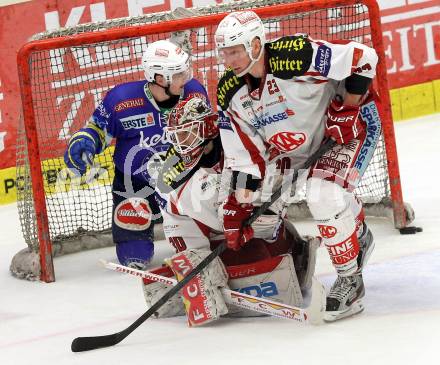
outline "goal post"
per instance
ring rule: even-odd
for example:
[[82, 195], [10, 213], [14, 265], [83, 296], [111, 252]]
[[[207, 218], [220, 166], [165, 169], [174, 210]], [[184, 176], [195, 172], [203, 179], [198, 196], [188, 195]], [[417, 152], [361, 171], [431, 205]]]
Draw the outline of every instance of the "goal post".
[[[170, 37], [183, 31], [193, 30], [190, 45], [195, 77], [204, 84], [214, 106], [216, 83], [224, 69], [216, 60], [213, 36], [217, 25], [228, 12], [240, 9], [252, 9], [261, 17], [265, 25], [268, 40], [299, 32], [310, 34], [311, 38], [328, 40], [351, 39], [373, 46], [379, 55], [375, 84], [384, 106], [381, 117], [383, 121], [383, 135], [370, 165], [356, 192], [372, 215], [393, 216], [395, 228], [405, 227], [413, 214], [411, 208], [403, 202], [391, 109], [378, 4], [373, 0], [319, 0], [299, 1], [253, 0], [192, 9], [187, 17], [176, 19], [175, 13], [168, 12], [87, 24], [40, 34], [21, 48], [18, 54], [18, 65], [23, 115], [20, 121], [17, 154], [18, 207], [22, 229], [28, 248], [13, 260], [11, 271], [17, 276], [50, 282], [55, 280], [53, 255], [112, 244], [110, 232], [112, 211], [111, 183], [114, 173], [111, 147], [95, 158], [94, 166], [84, 177], [76, 181], [67, 177], [62, 157], [70, 135], [86, 124], [100, 100], [111, 87], [121, 83], [142, 79], [141, 60], [142, 54], [149, 42]], [[34, 255], [34, 260], [22, 259], [23, 255]], [[291, 214], [302, 209], [291, 207]], [[296, 207], [302, 207], [306, 203], [299, 201]]]

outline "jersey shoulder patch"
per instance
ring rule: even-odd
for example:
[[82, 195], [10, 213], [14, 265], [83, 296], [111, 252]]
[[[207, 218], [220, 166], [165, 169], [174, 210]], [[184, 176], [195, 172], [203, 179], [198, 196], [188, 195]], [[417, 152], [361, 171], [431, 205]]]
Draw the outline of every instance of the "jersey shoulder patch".
[[245, 81], [241, 77], [237, 77], [231, 69], [227, 69], [220, 80], [218, 84], [217, 91], [217, 99], [218, 103], [222, 109], [222, 110], [226, 110], [228, 107], [230, 102], [235, 94], [241, 87], [245, 85]]
[[273, 76], [282, 79], [287, 80], [297, 76], [302, 76], [307, 72], [312, 62], [313, 56], [313, 49], [311, 44], [306, 35], [294, 35], [280, 38], [265, 45], [265, 48], [268, 55], [267, 62], [269, 73], [273, 74]]

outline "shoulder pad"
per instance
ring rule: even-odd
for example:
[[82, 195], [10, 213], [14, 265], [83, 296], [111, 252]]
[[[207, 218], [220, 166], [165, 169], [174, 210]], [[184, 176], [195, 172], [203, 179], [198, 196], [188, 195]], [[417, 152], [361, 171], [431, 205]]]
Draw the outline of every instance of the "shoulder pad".
[[245, 81], [241, 77], [237, 77], [231, 69], [227, 69], [226, 71], [220, 80], [218, 84], [217, 91], [217, 99], [218, 103], [223, 110], [227, 109], [232, 98], [237, 91], [244, 85], [245, 85]]
[[313, 56], [313, 48], [307, 36], [303, 35], [295, 35], [280, 38], [272, 42], [267, 43], [265, 47], [268, 57], [267, 61], [269, 72], [267, 73], [271, 73], [276, 77], [287, 80], [295, 76], [300, 76], [305, 74], [308, 70], [312, 62]]

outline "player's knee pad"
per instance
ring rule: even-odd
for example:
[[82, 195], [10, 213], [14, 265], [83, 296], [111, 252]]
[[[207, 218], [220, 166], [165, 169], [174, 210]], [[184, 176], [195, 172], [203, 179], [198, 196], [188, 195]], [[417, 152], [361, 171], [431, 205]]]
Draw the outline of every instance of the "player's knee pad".
[[123, 265], [143, 270], [145, 270], [147, 266], [151, 260], [154, 254], [154, 243], [150, 240], [130, 240], [132, 241], [116, 242], [116, 251], [119, 262]]
[[307, 204], [315, 220], [323, 220], [334, 216], [343, 210], [347, 206], [346, 197], [345, 198], [346, 192], [339, 184], [314, 177], [312, 177], [307, 180]]
[[307, 199], [309, 207], [316, 222], [321, 236], [328, 251], [334, 267], [340, 276], [348, 276], [354, 274], [359, 268], [357, 261], [360, 249], [359, 242], [356, 230], [357, 227], [351, 204], [344, 189], [338, 185], [327, 181], [317, 181], [317, 178], [311, 178], [308, 182], [308, 194]]
[[[263, 297], [272, 300], [295, 306], [301, 306], [303, 303], [303, 298], [294, 267], [292, 256], [289, 254], [279, 256], [248, 264], [232, 266], [227, 267], [227, 271], [229, 276], [229, 287], [234, 290], [250, 295], [258, 297]], [[229, 315], [239, 317], [260, 316], [261, 314], [235, 307], [229, 307]]]
[[[204, 324], [216, 320], [222, 315], [226, 314], [228, 310], [221, 291], [221, 288], [227, 287], [228, 277], [224, 266], [219, 257], [216, 257], [206, 268], [189, 283], [183, 287], [181, 293], [187, 316], [189, 326], [195, 326]], [[165, 260], [167, 264], [173, 271], [179, 281], [180, 281], [207, 257], [212, 251], [199, 249], [190, 249], [185, 251], [178, 253], [169, 259]]]

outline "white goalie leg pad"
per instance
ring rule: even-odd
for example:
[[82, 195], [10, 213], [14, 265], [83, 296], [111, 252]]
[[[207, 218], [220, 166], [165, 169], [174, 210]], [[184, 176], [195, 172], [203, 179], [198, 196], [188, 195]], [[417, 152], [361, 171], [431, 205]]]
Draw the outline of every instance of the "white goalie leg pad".
[[301, 290], [309, 290], [312, 285], [312, 279], [315, 272], [317, 250], [321, 243], [320, 237], [307, 236], [301, 236], [298, 232], [293, 224], [289, 221], [285, 219], [286, 239], [292, 242], [292, 254], [297, 276]]
[[[159, 300], [171, 289], [172, 286], [159, 282], [143, 279], [142, 286], [144, 296], [148, 309]], [[180, 293], [177, 293], [172, 297], [154, 313], [154, 318], [164, 318], [185, 315], [185, 310]], [[175, 277], [171, 269], [167, 267], [163, 267], [158, 269], [152, 270], [153, 273], [168, 277]]]
[[[181, 316], [185, 315], [185, 309], [183, 304], [181, 294], [177, 294], [173, 296], [153, 314], [155, 318], [164, 318], [177, 316]], [[159, 282], [152, 282], [148, 284], [142, 283], [144, 296], [148, 309], [153, 305], [165, 295], [172, 287]]]
[[[261, 297], [298, 307], [303, 305], [303, 298], [296, 274], [292, 257], [289, 253], [253, 263], [226, 267], [230, 278], [229, 287], [234, 290], [257, 297]], [[251, 311], [230, 306], [228, 315], [235, 317], [251, 317], [265, 315]]]
[[[187, 316], [189, 326], [195, 326], [204, 324], [216, 320], [222, 315], [226, 314], [228, 310], [220, 288], [227, 288], [228, 277], [224, 266], [219, 257], [216, 257], [201, 273], [194, 278], [182, 289], [181, 293]], [[206, 249], [190, 249], [174, 255], [172, 258], [165, 260], [167, 264], [173, 271], [180, 282], [188, 273], [189, 273], [206, 257], [212, 252]]]

